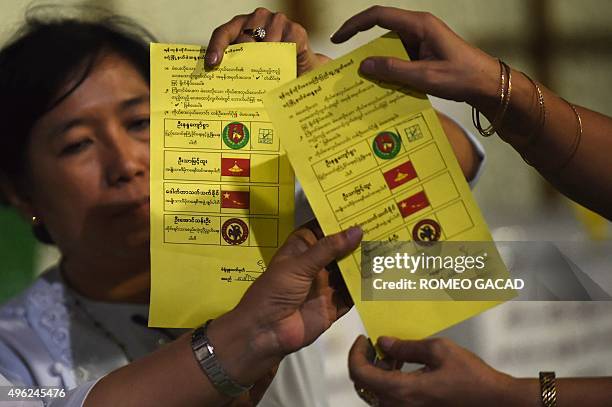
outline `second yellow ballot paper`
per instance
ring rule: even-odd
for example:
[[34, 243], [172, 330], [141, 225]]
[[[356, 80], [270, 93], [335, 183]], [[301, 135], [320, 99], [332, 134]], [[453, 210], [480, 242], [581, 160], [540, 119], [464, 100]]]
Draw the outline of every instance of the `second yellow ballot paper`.
[[[400, 40], [391, 35], [386, 35], [360, 48], [268, 93], [263, 100], [271, 120], [282, 135], [282, 142], [297, 176], [325, 234], [332, 234], [356, 224], [363, 228], [364, 240], [377, 241], [445, 240], [490, 241], [491, 237], [485, 222], [475, 202], [433, 108], [426, 96], [407, 89], [372, 82], [359, 75], [358, 66], [364, 58], [374, 55], [408, 58]], [[496, 302], [452, 301], [361, 301], [360, 255], [359, 251], [338, 263], [369, 335], [374, 338], [384, 334], [406, 338], [420, 338], [430, 335], [493, 306]]]
[[194, 327], [235, 307], [248, 285], [264, 271], [269, 260], [293, 229], [294, 176], [288, 161], [280, 146], [278, 133], [269, 120], [263, 107], [262, 96], [268, 91], [294, 78], [296, 74], [296, 58], [295, 43], [254, 43], [229, 46], [226, 50], [222, 64], [214, 70], [204, 70], [204, 47], [170, 44], [151, 44], [151, 263], [152, 281], [150, 325], [168, 327]]

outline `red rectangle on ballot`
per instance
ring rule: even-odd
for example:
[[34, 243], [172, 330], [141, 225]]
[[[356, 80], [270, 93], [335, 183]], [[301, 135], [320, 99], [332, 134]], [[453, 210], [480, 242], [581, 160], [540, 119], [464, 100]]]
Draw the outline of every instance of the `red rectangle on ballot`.
[[232, 191], [222, 190], [221, 193], [221, 208], [244, 209], [248, 209], [250, 206], [250, 195], [249, 191]]
[[416, 178], [417, 174], [411, 161], [408, 161], [404, 163], [387, 171], [383, 174], [389, 189], [393, 189], [406, 183], [411, 180]]
[[223, 157], [221, 160], [221, 175], [225, 176], [250, 177], [250, 159], [240, 158], [229, 158]]
[[406, 217], [421, 210], [426, 207], [430, 205], [430, 204], [424, 191], [421, 191], [403, 200], [398, 203], [398, 207], [403, 217]]

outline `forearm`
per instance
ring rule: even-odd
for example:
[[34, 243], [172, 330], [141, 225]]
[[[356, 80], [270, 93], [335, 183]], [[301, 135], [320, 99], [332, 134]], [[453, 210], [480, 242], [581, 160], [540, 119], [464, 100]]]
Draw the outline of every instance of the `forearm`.
[[167, 346], [106, 376], [95, 385], [86, 400], [84, 407], [145, 405], [156, 406], [176, 406], [183, 405], [187, 406], [208, 405], [222, 405], [229, 401], [217, 392], [197, 364], [190, 347], [190, 335], [186, 334]]
[[[612, 119], [603, 115], [581, 107], [576, 107], [582, 122], [582, 136], [576, 152], [570, 160], [579, 131], [577, 117], [568, 103], [543, 86], [539, 85], [544, 97], [546, 119], [543, 127], [539, 128], [540, 110], [534, 85], [520, 71], [512, 70], [512, 90], [510, 104], [498, 134], [516, 150], [548, 180], [566, 195], [612, 220], [612, 166], [608, 155], [612, 148]], [[471, 103], [490, 119], [494, 117], [499, 107], [499, 66], [493, 59], [489, 71], [485, 76], [481, 97]]]
[[[228, 404], [233, 400], [221, 394], [216, 390], [203, 372], [195, 358], [191, 346], [191, 333], [182, 336], [169, 345], [106, 376], [93, 387], [85, 402], [85, 407], [142, 405], [153, 406], [219, 406]], [[253, 383], [266, 374], [280, 359], [262, 348], [256, 348], [262, 341], [258, 339], [258, 334], [251, 321], [247, 321], [237, 312], [231, 312], [210, 323], [208, 336], [220, 363], [232, 379], [241, 384], [246, 385]]]
[[[603, 377], [601, 378], [579, 378], [557, 379], [556, 382], [557, 407], [571, 407], [575, 406], [588, 407], [598, 407], [610, 404], [610, 400], [612, 400], [612, 377]], [[508, 406], [535, 407], [542, 407], [539, 379], [515, 379], [515, 385], [509, 388], [507, 392], [509, 401]]]

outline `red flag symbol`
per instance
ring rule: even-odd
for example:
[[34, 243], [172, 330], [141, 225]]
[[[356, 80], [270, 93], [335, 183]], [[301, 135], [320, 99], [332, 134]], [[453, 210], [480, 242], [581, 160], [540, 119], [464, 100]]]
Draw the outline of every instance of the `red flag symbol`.
[[387, 171], [383, 174], [386, 181], [389, 187], [389, 189], [393, 189], [417, 177], [416, 172], [410, 160], [392, 169]]
[[221, 158], [221, 176], [227, 176], [250, 177], [250, 159], [236, 158]]
[[250, 205], [250, 195], [249, 191], [233, 191], [221, 190], [221, 208], [245, 209], [249, 209]]
[[403, 200], [398, 203], [398, 207], [403, 217], [406, 217], [411, 215], [430, 205], [430, 204], [424, 191], [421, 191]]

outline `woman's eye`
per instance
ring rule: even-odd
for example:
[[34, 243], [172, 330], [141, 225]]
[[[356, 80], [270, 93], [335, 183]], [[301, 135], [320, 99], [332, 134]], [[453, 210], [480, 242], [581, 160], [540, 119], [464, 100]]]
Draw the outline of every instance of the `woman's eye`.
[[140, 131], [147, 130], [149, 127], [150, 121], [149, 117], [145, 117], [147, 118], [143, 118], [136, 120], [134, 120], [129, 123], [128, 128], [131, 131]]
[[93, 141], [89, 139], [85, 139], [80, 141], [72, 143], [69, 144], [62, 149], [60, 155], [64, 156], [67, 155], [71, 155], [76, 154], [82, 151], [89, 146], [92, 142]]

